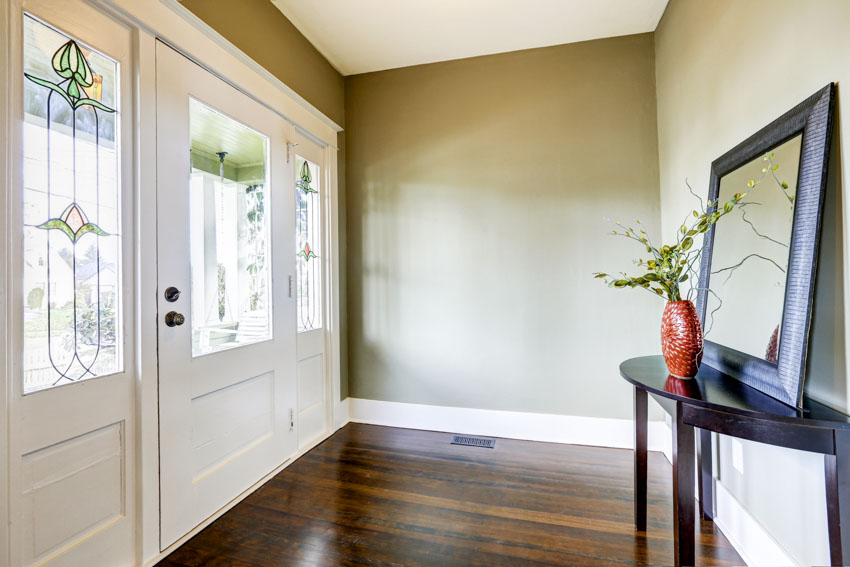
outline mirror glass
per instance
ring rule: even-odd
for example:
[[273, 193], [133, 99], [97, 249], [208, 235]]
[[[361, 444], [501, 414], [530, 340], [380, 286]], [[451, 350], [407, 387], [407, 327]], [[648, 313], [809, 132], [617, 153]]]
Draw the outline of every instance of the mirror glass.
[[715, 227], [706, 321], [707, 339], [774, 364], [778, 361], [778, 349], [786, 286], [802, 136], [798, 135], [765, 154], [722, 177], [719, 188], [719, 203], [725, 203], [736, 193], [748, 193], [735, 210], [721, 219]]

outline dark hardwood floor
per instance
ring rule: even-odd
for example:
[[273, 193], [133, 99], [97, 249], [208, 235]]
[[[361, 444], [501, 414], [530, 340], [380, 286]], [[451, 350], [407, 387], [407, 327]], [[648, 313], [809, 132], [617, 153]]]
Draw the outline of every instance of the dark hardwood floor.
[[[162, 567], [217, 566], [246, 567], [250, 566], [415, 565], [439, 566], [612, 565], [673, 565], [671, 489], [671, 467], [661, 453], [649, 453], [647, 533], [636, 533], [633, 526], [632, 451], [499, 439], [494, 450], [450, 445], [451, 434], [355, 424], [348, 425], [290, 466], [161, 562]], [[697, 565], [744, 565], [725, 537], [710, 523], [698, 521]]]

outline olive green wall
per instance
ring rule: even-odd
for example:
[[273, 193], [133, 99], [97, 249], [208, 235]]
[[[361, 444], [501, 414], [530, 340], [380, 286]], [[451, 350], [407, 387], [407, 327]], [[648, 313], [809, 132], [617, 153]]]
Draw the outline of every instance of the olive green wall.
[[345, 122], [344, 110], [343, 77], [269, 0], [180, 0], [184, 6], [340, 126]]
[[[185, 7], [340, 126], [345, 127], [344, 81], [342, 76], [269, 0], [180, 0]], [[346, 319], [346, 296], [345, 265], [346, 261], [345, 216], [340, 219], [338, 248], [341, 272], [340, 287], [341, 343], [341, 399], [348, 397]], [[338, 188], [340, 212], [345, 211], [345, 146], [344, 131], [338, 134]]]
[[[672, 0], [655, 34], [662, 225], [666, 231], [674, 230], [682, 213], [693, 206], [683, 182], [686, 177], [703, 193], [707, 191], [710, 162], [832, 80], [838, 83], [838, 111], [830, 166], [806, 391], [843, 411], [848, 411], [848, 382], [846, 358], [846, 262], [847, 216], [844, 174], [849, 165], [841, 144], [850, 132], [850, 124], [841, 120], [842, 84], [850, 80], [850, 3], [843, 0], [822, 0], [807, 2], [792, 0], [714, 0]], [[829, 564], [824, 497], [823, 458], [815, 454], [781, 449], [743, 441], [743, 475], [732, 466], [732, 440], [721, 436], [719, 449], [720, 482], [743, 504], [795, 561], [803, 565]]]
[[614, 220], [640, 218], [656, 234], [659, 214], [653, 36], [649, 33], [426, 65], [346, 77], [349, 370], [350, 394], [359, 398], [462, 407], [622, 418], [631, 418], [631, 391], [617, 373], [620, 359], [659, 350], [658, 331], [663, 302], [640, 290], [611, 290], [592, 278], [592, 271], [628, 269], [643, 249], [609, 235]]

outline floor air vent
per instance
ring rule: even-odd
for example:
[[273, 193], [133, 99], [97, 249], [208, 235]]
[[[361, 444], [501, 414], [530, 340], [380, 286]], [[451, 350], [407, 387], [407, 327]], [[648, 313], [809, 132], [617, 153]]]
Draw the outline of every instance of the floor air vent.
[[489, 439], [477, 437], [454, 435], [451, 440], [451, 444], [469, 446], [487, 448], [494, 448], [495, 444], [495, 439]]

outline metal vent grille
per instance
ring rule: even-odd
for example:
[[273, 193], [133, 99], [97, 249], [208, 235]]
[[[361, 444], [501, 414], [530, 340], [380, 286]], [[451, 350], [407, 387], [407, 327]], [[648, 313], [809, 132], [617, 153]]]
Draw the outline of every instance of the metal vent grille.
[[451, 440], [451, 444], [469, 446], [487, 448], [494, 448], [495, 444], [495, 439], [489, 439], [477, 437], [454, 435]]

